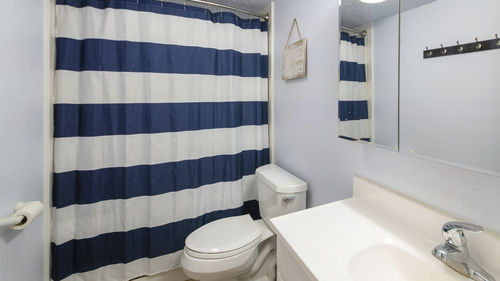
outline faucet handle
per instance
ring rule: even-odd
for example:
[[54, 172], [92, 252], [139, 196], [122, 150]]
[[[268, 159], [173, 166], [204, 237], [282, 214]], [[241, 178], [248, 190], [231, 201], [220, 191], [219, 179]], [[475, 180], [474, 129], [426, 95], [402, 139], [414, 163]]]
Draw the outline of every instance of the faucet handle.
[[461, 247], [466, 245], [467, 241], [465, 235], [463, 231], [464, 230], [475, 232], [479, 232], [483, 231], [483, 227], [476, 225], [468, 223], [460, 222], [446, 222], [442, 228], [442, 232], [447, 244], [456, 247]]

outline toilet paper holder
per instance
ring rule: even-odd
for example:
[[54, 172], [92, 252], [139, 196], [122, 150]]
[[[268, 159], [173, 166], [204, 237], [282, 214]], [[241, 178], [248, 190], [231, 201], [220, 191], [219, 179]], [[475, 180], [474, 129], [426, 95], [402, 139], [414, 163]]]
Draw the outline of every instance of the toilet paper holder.
[[29, 202], [17, 201], [14, 207], [14, 214], [9, 217], [5, 218], [0, 217], [0, 227], [9, 227], [16, 230], [20, 230], [23, 229], [33, 221], [39, 215], [40, 215], [43, 210], [43, 204], [39, 201], [35, 201]]

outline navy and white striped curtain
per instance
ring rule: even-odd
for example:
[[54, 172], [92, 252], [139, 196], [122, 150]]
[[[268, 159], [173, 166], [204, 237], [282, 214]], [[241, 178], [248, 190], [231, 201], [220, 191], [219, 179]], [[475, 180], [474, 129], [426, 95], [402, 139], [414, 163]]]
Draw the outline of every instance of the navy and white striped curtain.
[[365, 65], [365, 43], [363, 38], [352, 36], [345, 32], [341, 32], [340, 48], [339, 52], [340, 60], [340, 75], [338, 105], [338, 129], [339, 137], [350, 140], [357, 140], [370, 141], [371, 137], [371, 132], [368, 113], [368, 100]]
[[268, 127], [268, 86], [267, 23], [256, 19], [242, 19], [229, 12], [212, 13], [206, 9], [150, 0], [57, 0], [56, 76], [54, 181], [53, 192], [52, 280], [121, 281], [174, 269], [180, 265], [180, 258], [186, 236], [202, 225], [219, 218], [250, 213], [255, 218], [259, 217], [255, 176], [256, 168], [269, 162]]

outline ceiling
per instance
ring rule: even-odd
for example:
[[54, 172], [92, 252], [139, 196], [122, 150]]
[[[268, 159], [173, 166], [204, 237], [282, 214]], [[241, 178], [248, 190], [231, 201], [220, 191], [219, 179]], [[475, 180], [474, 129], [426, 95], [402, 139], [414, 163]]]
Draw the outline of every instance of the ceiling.
[[[399, 9], [399, 0], [388, 0], [380, 3], [372, 4], [364, 3], [359, 0], [343, 0], [340, 9], [340, 19], [342, 27], [354, 28], [372, 22], [397, 14]], [[424, 5], [425, 5], [438, 0], [409, 0], [405, 1], [402, 1], [402, 6], [401, 8], [403, 12]]]

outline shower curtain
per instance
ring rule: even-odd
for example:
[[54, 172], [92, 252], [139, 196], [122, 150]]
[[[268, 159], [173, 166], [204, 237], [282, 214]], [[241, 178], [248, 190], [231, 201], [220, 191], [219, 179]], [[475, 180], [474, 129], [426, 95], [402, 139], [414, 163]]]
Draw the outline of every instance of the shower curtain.
[[340, 75], [338, 105], [338, 129], [339, 137], [350, 140], [356, 140], [371, 141], [371, 132], [368, 113], [368, 98], [366, 81], [365, 60], [365, 43], [363, 38], [352, 36], [345, 32], [341, 32], [340, 49], [339, 53], [340, 59]]
[[54, 152], [52, 252], [51, 279], [56, 280], [121, 281], [178, 268], [185, 239], [192, 231], [209, 222], [220, 218], [250, 213], [256, 220], [259, 216], [255, 176], [256, 168], [269, 162], [268, 127], [268, 86], [267, 23], [256, 19], [243, 19], [230, 12], [213, 13], [203, 8], [150, 0], [57, 0], [56, 54], [56, 99], [54, 107]]

